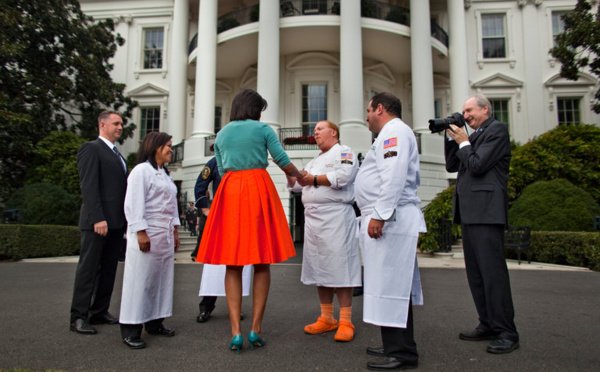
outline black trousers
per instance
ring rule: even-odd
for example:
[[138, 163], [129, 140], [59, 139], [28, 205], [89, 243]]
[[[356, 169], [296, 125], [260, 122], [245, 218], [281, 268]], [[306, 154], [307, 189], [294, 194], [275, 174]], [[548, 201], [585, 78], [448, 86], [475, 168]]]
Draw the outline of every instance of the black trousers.
[[102, 315], [108, 312], [113, 289], [120, 251], [124, 243], [123, 235], [124, 229], [109, 229], [106, 236], [102, 236], [91, 230], [81, 230], [81, 250], [75, 278], [71, 310], [71, 323], [80, 318], [86, 320], [91, 316]]
[[499, 337], [518, 341], [519, 337], [514, 322], [514, 312], [509, 275], [504, 255], [504, 225], [497, 224], [489, 225], [462, 224], [463, 247], [467, 278], [472, 295], [479, 317], [479, 324], [477, 328], [483, 331], [494, 331]]
[[382, 326], [381, 329], [381, 333], [385, 355], [389, 357], [394, 357], [403, 361], [418, 361], [418, 356], [417, 347], [414, 338], [414, 330], [412, 306], [412, 300], [409, 304], [407, 323], [407, 328], [386, 327]]
[[205, 311], [211, 312], [214, 310], [217, 298], [217, 296], [204, 296], [200, 303], [199, 304], [199, 310], [201, 313]]
[[195, 248], [191, 255], [191, 256], [195, 258], [196, 257], [198, 253], [199, 247], [203, 233], [207, 218], [202, 212], [200, 209], [199, 214], [198, 235], [196, 247]]
[[[197, 242], [195, 250], [191, 254], [192, 257], [196, 257], [198, 253], [199, 247], [207, 218], [200, 209], [199, 213], [199, 217], [198, 234]], [[204, 296], [199, 305], [199, 310], [201, 313], [205, 311], [211, 312], [214, 310], [217, 298], [216, 296]]]
[[146, 331], [153, 331], [158, 330], [161, 326], [165, 318], [154, 319], [143, 324], [120, 324], [121, 334], [123, 339], [128, 338], [140, 338], [144, 327], [146, 328]]

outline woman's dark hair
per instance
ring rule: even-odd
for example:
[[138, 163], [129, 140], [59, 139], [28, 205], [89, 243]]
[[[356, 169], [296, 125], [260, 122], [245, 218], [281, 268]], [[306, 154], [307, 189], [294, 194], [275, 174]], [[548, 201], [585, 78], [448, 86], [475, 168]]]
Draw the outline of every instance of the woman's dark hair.
[[238, 93], [233, 100], [231, 110], [230, 121], [251, 119], [254, 120], [259, 120], [262, 112], [267, 108], [267, 102], [260, 94], [253, 90], [249, 89], [245, 89]]
[[[152, 166], [156, 169], [159, 169], [155, 158], [156, 151], [160, 148], [164, 146], [171, 140], [172, 136], [166, 133], [162, 132], [151, 132], [146, 134], [141, 144], [138, 152], [138, 156], [137, 160], [136, 165], [149, 161]], [[168, 175], [169, 171], [163, 163], [163, 168]]]
[[397, 97], [391, 93], [387, 92], [377, 94], [372, 97], [371, 104], [371, 108], [375, 110], [380, 103], [386, 111], [393, 116], [401, 118], [402, 108], [401, 103]]

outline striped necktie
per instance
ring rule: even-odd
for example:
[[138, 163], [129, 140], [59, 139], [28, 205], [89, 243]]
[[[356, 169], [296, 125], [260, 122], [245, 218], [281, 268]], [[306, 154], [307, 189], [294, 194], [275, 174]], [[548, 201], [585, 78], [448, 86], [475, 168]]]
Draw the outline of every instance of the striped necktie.
[[116, 147], [117, 146], [113, 146], [113, 151], [118, 157], [122, 165], [124, 173], [125, 171], [126, 173], [126, 166], [121, 155]]

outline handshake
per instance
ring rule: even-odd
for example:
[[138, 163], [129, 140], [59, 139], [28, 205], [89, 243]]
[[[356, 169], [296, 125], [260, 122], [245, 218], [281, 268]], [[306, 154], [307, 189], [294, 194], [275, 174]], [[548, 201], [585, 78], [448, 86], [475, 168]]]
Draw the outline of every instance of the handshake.
[[309, 186], [314, 185], [317, 183], [315, 181], [317, 176], [311, 174], [304, 170], [300, 171], [299, 172], [299, 176], [294, 176], [286, 175], [287, 177], [288, 182], [288, 186], [291, 187], [296, 183], [294, 182], [298, 182], [298, 184], [304, 187], [305, 186]]

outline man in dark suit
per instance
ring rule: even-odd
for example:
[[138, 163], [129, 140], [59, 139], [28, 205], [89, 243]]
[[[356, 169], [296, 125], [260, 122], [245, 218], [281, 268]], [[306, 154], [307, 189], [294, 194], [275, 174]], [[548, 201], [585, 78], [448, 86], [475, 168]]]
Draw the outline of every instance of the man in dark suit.
[[81, 207], [79, 225], [81, 232], [81, 250], [75, 278], [71, 310], [70, 329], [78, 333], [95, 335], [98, 331], [89, 324], [118, 324], [118, 320], [108, 312], [114, 284], [120, 250], [124, 242], [123, 236], [126, 226], [124, 211], [124, 201], [126, 190], [128, 173], [125, 161], [113, 144], [122, 136], [123, 123], [120, 113], [112, 111], [104, 111], [98, 116], [99, 128], [99, 138], [83, 144], [78, 151], [77, 160], [83, 202]]
[[454, 222], [461, 224], [467, 278], [479, 317], [479, 324], [474, 331], [460, 333], [459, 338], [468, 341], [493, 340], [487, 347], [488, 352], [498, 354], [509, 353], [519, 347], [519, 338], [514, 321], [514, 311], [510, 286], [510, 281], [503, 250], [504, 230], [507, 220], [508, 199], [507, 186], [511, 154], [509, 136], [507, 127], [492, 116], [491, 104], [485, 96], [479, 94], [468, 98], [463, 107], [463, 113], [466, 123], [475, 131], [468, 137], [462, 128], [452, 125], [446, 132], [451, 138], [445, 141], [446, 168], [448, 172], [458, 172], [456, 189], [454, 195], [453, 216]]
[[[194, 190], [196, 202], [195, 205], [199, 210], [198, 217], [198, 238], [196, 247], [192, 254], [192, 258], [195, 262], [207, 217], [209, 212], [210, 202], [207, 192], [212, 181], [213, 196], [215, 195], [222, 177], [219, 173], [215, 156], [207, 162], [207, 163], [198, 177], [195, 186]], [[199, 324], [208, 321], [212, 312], [215, 307], [217, 296], [204, 296], [202, 300], [199, 304], [199, 314], [196, 319]]]

